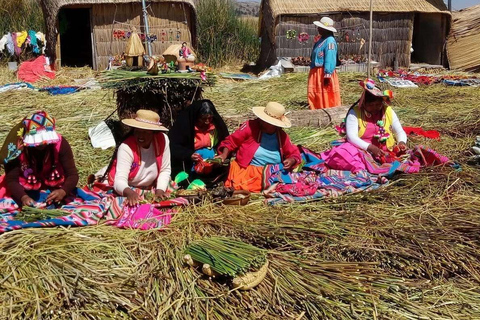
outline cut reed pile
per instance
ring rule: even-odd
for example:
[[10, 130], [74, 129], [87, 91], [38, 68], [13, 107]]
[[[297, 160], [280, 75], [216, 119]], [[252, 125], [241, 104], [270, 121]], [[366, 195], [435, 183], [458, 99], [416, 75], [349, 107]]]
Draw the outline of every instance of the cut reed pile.
[[[478, 133], [479, 90], [474, 88], [451, 88], [436, 85], [412, 90], [396, 90], [395, 109], [403, 123], [442, 131], [441, 142], [412, 137], [411, 144], [427, 144], [462, 164], [462, 171], [445, 168], [434, 168], [415, 175], [399, 175], [388, 187], [374, 192], [352, 195], [308, 204], [265, 207], [258, 198], [245, 207], [221, 207], [205, 203], [179, 212], [166, 230], [145, 232], [113, 229], [107, 226], [70, 229], [43, 229], [16, 231], [0, 235], [0, 319], [126, 318], [231, 319], [297, 319], [302, 317], [312, 319], [377, 319], [382, 318], [433, 319], [480, 319], [480, 224], [479, 167], [466, 164], [470, 154], [469, 149]], [[22, 91], [2, 94], [0, 101], [1, 139], [16, 121], [35, 109], [44, 108], [57, 117], [58, 129], [72, 145], [83, 184], [87, 175], [107, 164], [111, 151], [92, 150], [85, 131], [116, 108], [111, 90], [96, 90], [65, 96], [50, 96], [46, 93]], [[254, 290], [245, 292], [231, 290], [226, 283], [212, 281], [182, 264], [185, 248], [195, 240], [213, 236], [230, 236], [267, 250], [270, 269], [265, 280]], [[213, 100], [221, 113], [246, 112], [253, 106], [275, 100], [286, 104], [288, 108], [299, 108], [305, 103], [306, 75], [289, 75], [281, 79], [265, 82], [223, 83], [205, 91], [205, 96]], [[326, 148], [335, 135], [332, 129], [295, 128], [289, 131], [293, 141], [319, 151]], [[353, 103], [360, 91], [355, 81], [361, 75], [343, 74], [341, 78], [344, 104]]]
[[[11, 318], [48, 317], [53, 312], [56, 316], [90, 318], [120, 316], [139, 318], [272, 318], [295, 318], [302, 314], [311, 319], [334, 318], [475, 318], [480, 317], [477, 261], [480, 257], [480, 224], [478, 220], [480, 199], [460, 185], [452, 195], [433, 200], [452, 188], [447, 173], [437, 172], [435, 184], [424, 178], [405, 179], [402, 186], [392, 192], [393, 187], [379, 193], [337, 199], [314, 205], [268, 208], [255, 204], [245, 208], [220, 208], [210, 205], [189, 209], [177, 215], [172, 225], [166, 231], [138, 232], [112, 229], [104, 226], [78, 229], [50, 229], [12, 232], [1, 236], [0, 247], [2, 277], [0, 313]], [[213, 281], [182, 265], [183, 250], [190, 241], [209, 235], [233, 236], [268, 250], [271, 271], [259, 288], [247, 293], [232, 291], [223, 283]], [[407, 188], [414, 192], [410, 198], [398, 197], [398, 192], [404, 196]]]

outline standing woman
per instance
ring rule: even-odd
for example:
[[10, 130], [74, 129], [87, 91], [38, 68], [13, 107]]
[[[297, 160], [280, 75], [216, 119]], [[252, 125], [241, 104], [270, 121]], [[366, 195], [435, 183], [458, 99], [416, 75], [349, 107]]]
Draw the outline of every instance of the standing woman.
[[341, 105], [340, 90], [337, 74], [335, 70], [337, 63], [337, 44], [334, 38], [333, 34], [337, 30], [333, 27], [334, 21], [328, 17], [324, 17], [319, 21], [313, 21], [317, 27], [320, 38], [314, 45], [311, 55], [311, 60], [310, 71], [308, 81], [308, 100], [310, 109], [321, 109], [333, 107]]

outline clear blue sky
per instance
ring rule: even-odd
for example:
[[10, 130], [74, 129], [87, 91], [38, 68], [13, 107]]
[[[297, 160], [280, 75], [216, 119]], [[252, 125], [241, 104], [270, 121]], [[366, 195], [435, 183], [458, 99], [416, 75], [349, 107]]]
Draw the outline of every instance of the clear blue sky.
[[[459, 10], [468, 7], [480, 4], [480, 0], [452, 0], [452, 6], [453, 10]], [[447, 0], [443, 0], [446, 2], [444, 3], [448, 3], [448, 1]]]

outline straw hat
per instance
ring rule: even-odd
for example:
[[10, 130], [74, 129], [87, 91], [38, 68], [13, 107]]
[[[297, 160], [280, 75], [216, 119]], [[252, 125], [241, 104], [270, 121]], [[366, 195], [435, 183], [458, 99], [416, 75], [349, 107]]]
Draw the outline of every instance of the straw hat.
[[332, 27], [334, 26], [334, 21], [330, 18], [326, 17], [322, 17], [320, 21], [315, 21], [312, 23], [318, 27], [328, 30], [328, 31], [337, 32], [336, 28]]
[[268, 102], [266, 107], [253, 107], [252, 110], [255, 115], [262, 120], [268, 123], [278, 127], [285, 128], [290, 128], [291, 124], [290, 120], [286, 116], [285, 107], [277, 102]]
[[122, 121], [124, 124], [134, 128], [145, 129], [143, 130], [162, 131], [168, 131], [168, 129], [161, 124], [159, 115], [156, 112], [148, 110], [141, 109], [136, 112], [136, 117], [132, 119], [123, 119]]

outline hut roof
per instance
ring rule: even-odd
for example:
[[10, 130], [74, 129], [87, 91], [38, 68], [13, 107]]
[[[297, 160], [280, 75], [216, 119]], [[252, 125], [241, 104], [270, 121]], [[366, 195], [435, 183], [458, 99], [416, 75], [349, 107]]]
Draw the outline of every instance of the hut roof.
[[[70, 5], [78, 5], [107, 4], [131, 3], [134, 2], [142, 2], [139, 0], [40, 0], [45, 6], [49, 6], [53, 8], [59, 8]], [[192, 8], [195, 8], [194, 1], [192, 0], [150, 0], [147, 2], [177, 2], [190, 4]]]
[[480, 5], [476, 5], [453, 13], [453, 21], [451, 30], [447, 44], [447, 50], [449, 62], [452, 69], [457, 69], [469, 71], [480, 71]]
[[[268, 1], [274, 21], [279, 15], [309, 15], [323, 13], [343, 12], [347, 11], [354, 12], [362, 12], [369, 11], [369, 0], [267, 0], [263, 0], [261, 5]], [[441, 13], [450, 14], [443, 0], [384, 0], [373, 2], [373, 10], [376, 12], [412, 12], [435, 13]]]

